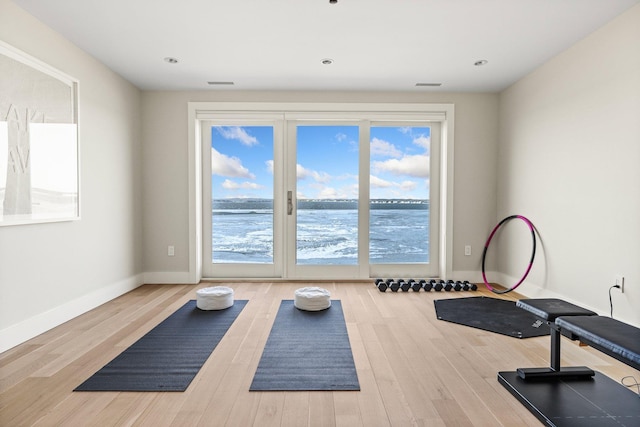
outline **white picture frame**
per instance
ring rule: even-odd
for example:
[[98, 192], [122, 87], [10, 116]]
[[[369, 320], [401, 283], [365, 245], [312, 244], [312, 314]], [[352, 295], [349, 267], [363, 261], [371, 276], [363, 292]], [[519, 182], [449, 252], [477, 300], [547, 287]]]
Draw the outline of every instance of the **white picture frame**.
[[0, 40], [0, 226], [80, 220], [80, 165], [78, 123], [78, 80], [19, 50]]

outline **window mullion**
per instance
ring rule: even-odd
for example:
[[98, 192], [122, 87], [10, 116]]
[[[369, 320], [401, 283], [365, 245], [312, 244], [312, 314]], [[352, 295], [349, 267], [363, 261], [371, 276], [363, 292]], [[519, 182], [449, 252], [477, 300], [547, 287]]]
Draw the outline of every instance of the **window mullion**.
[[358, 203], [359, 209], [358, 236], [360, 277], [369, 277], [369, 232], [370, 214], [369, 209], [370, 187], [370, 130], [371, 122], [368, 120], [364, 120], [360, 123], [359, 142], [359, 199]]

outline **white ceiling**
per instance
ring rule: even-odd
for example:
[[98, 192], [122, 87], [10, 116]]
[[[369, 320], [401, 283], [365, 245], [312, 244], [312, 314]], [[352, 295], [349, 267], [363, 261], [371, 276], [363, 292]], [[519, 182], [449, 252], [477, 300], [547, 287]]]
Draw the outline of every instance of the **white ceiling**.
[[[339, 0], [335, 5], [324, 0], [12, 0], [19, 5], [140, 88], [147, 90], [196, 90], [212, 88], [228, 90], [354, 90], [377, 91], [462, 91], [485, 92], [500, 91], [640, 1], [636, 0]], [[234, 82], [234, 86], [209, 86], [208, 81]], [[419, 83], [442, 83], [441, 88], [415, 87]], [[175, 57], [180, 61], [173, 65], [164, 61], [164, 57]], [[330, 66], [320, 63], [325, 57], [335, 60]], [[473, 62], [486, 59], [487, 65], [478, 68]]]

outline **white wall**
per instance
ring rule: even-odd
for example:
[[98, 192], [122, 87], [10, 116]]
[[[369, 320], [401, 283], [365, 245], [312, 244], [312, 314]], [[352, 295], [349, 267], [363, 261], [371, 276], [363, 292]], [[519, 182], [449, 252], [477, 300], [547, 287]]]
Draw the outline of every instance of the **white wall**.
[[10, 347], [140, 285], [142, 281], [142, 240], [140, 110], [140, 91], [8, 0], [0, 0], [0, 39], [80, 80], [79, 93], [81, 164], [81, 221], [0, 227], [0, 351]]
[[[625, 275], [625, 294], [613, 290], [614, 317], [640, 326], [640, 6], [636, 6], [599, 30], [556, 57], [500, 94], [498, 184], [498, 219], [517, 213], [529, 217], [538, 229], [543, 245], [540, 249], [529, 280], [518, 289], [528, 295], [556, 295], [592, 308], [603, 314], [609, 314], [608, 290], [617, 274]], [[522, 261], [528, 259], [531, 242], [513, 230], [510, 243], [503, 245], [505, 262], [500, 266], [505, 282], [514, 280], [523, 272]]]
[[[186, 281], [188, 276], [188, 173], [187, 102], [193, 101], [296, 102], [390, 102], [413, 103], [455, 103], [455, 132], [453, 268], [456, 278], [478, 280], [481, 250], [488, 231], [496, 219], [496, 174], [498, 94], [363, 93], [335, 92], [240, 92], [233, 91], [157, 92], [143, 92], [142, 103], [143, 118], [144, 206], [144, 268], [149, 283]], [[473, 245], [473, 256], [464, 257], [464, 244]], [[175, 257], [167, 257], [167, 245], [175, 245]]]

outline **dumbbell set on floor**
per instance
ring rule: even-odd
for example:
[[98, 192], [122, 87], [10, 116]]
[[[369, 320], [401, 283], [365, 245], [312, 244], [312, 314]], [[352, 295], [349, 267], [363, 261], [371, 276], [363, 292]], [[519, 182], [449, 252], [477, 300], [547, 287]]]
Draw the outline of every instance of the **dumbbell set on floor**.
[[427, 280], [423, 279], [418, 280], [414, 279], [385, 279], [379, 278], [375, 280], [375, 285], [380, 292], [385, 292], [390, 289], [393, 293], [398, 291], [407, 292], [411, 289], [415, 292], [419, 292], [421, 290], [428, 292], [432, 290], [437, 292], [444, 291], [477, 291], [477, 285], [466, 280], [464, 281], [460, 281], [436, 279], [431, 279]]

